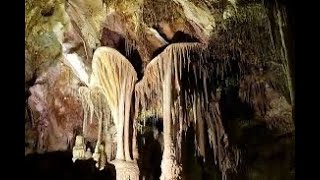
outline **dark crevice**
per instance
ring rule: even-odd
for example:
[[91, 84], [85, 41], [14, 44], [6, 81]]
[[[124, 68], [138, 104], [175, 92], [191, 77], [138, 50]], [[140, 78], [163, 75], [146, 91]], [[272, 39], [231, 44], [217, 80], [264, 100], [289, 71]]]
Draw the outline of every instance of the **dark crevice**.
[[169, 42], [172, 43], [187, 42], [201, 42], [198, 39], [193, 36], [188, 34], [181, 31], [177, 31]]
[[37, 79], [36, 73], [33, 73], [32, 76], [33, 77], [29, 80], [25, 82], [26, 87], [28, 88], [34, 85], [35, 85], [35, 83]]
[[143, 134], [139, 134], [138, 138], [138, 142], [139, 154], [143, 155], [144, 156], [140, 156], [139, 160], [140, 178], [144, 177], [147, 179], [159, 179], [161, 174], [161, 167], [162, 153], [162, 148], [161, 148], [163, 145], [160, 139], [161, 139], [163, 128], [162, 127], [162, 120], [157, 117], [150, 117], [145, 120], [146, 122], [146, 127], [148, 127], [148, 130], [144, 131]]
[[137, 73], [138, 79], [141, 79], [143, 74], [142, 73], [142, 65], [143, 65], [141, 56], [135, 46], [133, 46], [131, 42], [120, 34], [116, 32], [110, 30], [106, 28], [104, 28], [102, 37], [100, 41], [101, 41], [101, 45], [113, 48], [119, 51], [122, 55], [126, 57], [133, 66]]
[[[118, 48], [119, 52], [123, 54], [130, 62], [133, 66], [137, 73], [138, 79], [138, 80], [142, 79], [143, 74], [142, 73], [143, 62], [138, 50], [130, 43], [132, 42], [128, 42], [128, 40], [124, 38], [120, 39], [120, 40]], [[130, 47], [125, 47], [128, 46]]]
[[41, 15], [45, 17], [49, 17], [53, 15], [54, 13], [54, 6], [49, 6], [51, 7], [47, 7], [41, 11]]
[[159, 33], [162, 38], [168, 42], [170, 42], [170, 38], [169, 40], [166, 35], [162, 32], [160, 27], [158, 26], [160, 25], [156, 25], [152, 27], [154, 29]]
[[151, 58], [153, 59], [154, 58], [162, 52], [164, 51], [164, 49], [169, 45], [165, 45], [159, 48], [154, 51]]
[[167, 42], [169, 42], [169, 44], [163, 46], [155, 50], [152, 55], [152, 59], [154, 58], [162, 52], [163, 52], [166, 47], [173, 43], [177, 43], [188, 42], [201, 42], [198, 39], [192, 36], [181, 31], [177, 31], [174, 35], [171, 40], [168, 40], [166, 39]]
[[223, 123], [226, 131], [229, 136], [229, 141], [233, 144], [237, 144], [241, 145], [248, 139], [243, 139], [242, 128], [238, 125], [236, 124], [248, 124], [250, 128], [250, 126], [255, 126], [254, 117], [254, 111], [251, 106], [247, 103], [241, 101], [238, 95], [238, 88], [229, 88], [228, 90], [224, 91], [223, 91], [220, 102], [221, 116], [222, 114]]

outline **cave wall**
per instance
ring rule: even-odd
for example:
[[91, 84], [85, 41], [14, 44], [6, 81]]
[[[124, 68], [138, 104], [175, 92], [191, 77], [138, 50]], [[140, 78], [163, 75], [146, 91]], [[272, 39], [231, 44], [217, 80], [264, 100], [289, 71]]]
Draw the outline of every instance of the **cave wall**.
[[[207, 67], [216, 71], [223, 69], [223, 60], [237, 61], [241, 62], [239, 68], [231, 68], [229, 74], [236, 74], [242, 77], [240, 81], [222, 90], [226, 95], [222, 98], [220, 103], [224, 125], [229, 136], [230, 142], [240, 146], [243, 150], [247, 160], [246, 179], [267, 178], [282, 179], [291, 177], [293, 169], [292, 162], [294, 138], [294, 124], [292, 120], [292, 95], [289, 87], [282, 82], [291, 81], [281, 69], [281, 52], [276, 51], [281, 48], [280, 35], [277, 29], [270, 33], [270, 28], [278, 29], [276, 19], [268, 18], [269, 7], [254, 1], [214, 1], [178, 0], [167, 2], [160, 0], [153, 1], [149, 0], [111, 1], [101, 1], [71, 0], [67, 2], [56, 0], [46, 2], [38, 1], [26, 1], [26, 36], [25, 63], [26, 109], [25, 130], [26, 154], [65, 150], [70, 150], [74, 142], [75, 135], [81, 133], [83, 114], [83, 109], [77, 95], [78, 88], [85, 85], [90, 77], [92, 56], [96, 48], [100, 46], [107, 46], [115, 48], [127, 58], [133, 65], [138, 74], [138, 79], [142, 78], [146, 65], [157, 55], [163, 51], [169, 44], [183, 42], [200, 42], [206, 44], [210, 52], [216, 56], [214, 59], [222, 63]], [[217, 171], [217, 167], [209, 163], [205, 166], [210, 170], [203, 170], [196, 157], [186, 159], [190, 165], [185, 168], [187, 178], [197, 177], [201, 174]], [[94, 119], [90, 125], [86, 139], [94, 145], [97, 138], [98, 122]], [[236, 78], [227, 74], [217, 75], [215, 85], [211, 88], [221, 86], [226, 87], [228, 83], [232, 83]], [[142, 149], [153, 149], [148, 146], [160, 146], [149, 138], [150, 143], [140, 144]], [[144, 158], [144, 166], [148, 167], [148, 156], [153, 155], [149, 151]], [[185, 149], [192, 150], [193, 143], [186, 142]], [[276, 50], [271, 48], [271, 39], [275, 42]], [[138, 137], [153, 137], [149, 134], [142, 134]], [[266, 26], [269, 20], [274, 27]], [[234, 92], [227, 89], [234, 86]], [[289, 154], [281, 159], [281, 154]], [[272, 165], [281, 163], [278, 168]], [[194, 153], [186, 151], [187, 156]], [[77, 61], [74, 57], [69, 55], [77, 55]], [[156, 168], [151, 171], [158, 173]], [[284, 6], [280, 2], [278, 6]], [[149, 150], [140, 150], [144, 152]]]

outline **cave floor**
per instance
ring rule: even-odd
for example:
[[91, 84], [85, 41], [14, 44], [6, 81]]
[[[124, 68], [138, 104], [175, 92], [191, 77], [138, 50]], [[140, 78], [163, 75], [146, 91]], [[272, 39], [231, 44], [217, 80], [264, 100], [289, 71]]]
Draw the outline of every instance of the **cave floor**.
[[74, 164], [72, 161], [72, 152], [49, 152], [51, 153], [37, 154], [32, 154], [25, 157], [25, 173], [24, 177], [28, 179], [50, 179], [69, 180], [73, 179], [80, 180], [98, 180], [115, 179], [114, 170], [114, 166], [108, 165], [104, 170], [100, 171], [95, 167], [95, 163], [92, 159], [90, 160], [81, 161], [77, 160]]

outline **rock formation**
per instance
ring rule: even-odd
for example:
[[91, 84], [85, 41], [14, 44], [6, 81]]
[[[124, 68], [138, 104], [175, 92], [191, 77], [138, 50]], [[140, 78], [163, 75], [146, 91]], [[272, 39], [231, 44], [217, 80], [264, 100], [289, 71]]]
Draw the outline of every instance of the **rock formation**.
[[290, 12], [287, 8], [287, 1], [211, 0], [202, 1], [196, 0], [130, 0], [126, 1], [112, 0], [67, 0], [34, 1], [26, 0], [25, 70], [26, 100], [25, 130], [26, 156], [37, 153], [44, 154], [54, 151], [72, 152], [73, 160], [94, 160], [97, 168], [103, 172], [109, 168], [109, 163], [115, 166], [116, 178], [125, 180], [132, 179], [240, 179], [292, 179], [294, 174], [294, 108], [293, 47], [291, 41]]
[[72, 159], [74, 163], [77, 160], [82, 160], [86, 159], [86, 147], [84, 143], [84, 139], [83, 136], [77, 135], [79, 136], [76, 136], [75, 146], [74, 146], [72, 151], [73, 157]]

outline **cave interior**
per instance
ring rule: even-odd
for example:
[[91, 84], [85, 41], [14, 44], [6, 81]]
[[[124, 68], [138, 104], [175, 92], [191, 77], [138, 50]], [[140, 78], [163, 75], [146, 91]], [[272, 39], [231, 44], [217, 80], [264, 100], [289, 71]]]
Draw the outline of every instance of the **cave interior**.
[[291, 180], [295, 179], [294, 57], [292, 17], [289, 0], [270, 0], [266, 1], [248, 0], [129, 0], [125, 1], [117, 0], [49, 0], [25, 0], [25, 19], [26, 25], [25, 44], [25, 159], [26, 177], [40, 179], [72, 179], [167, 180], [198, 179]]

